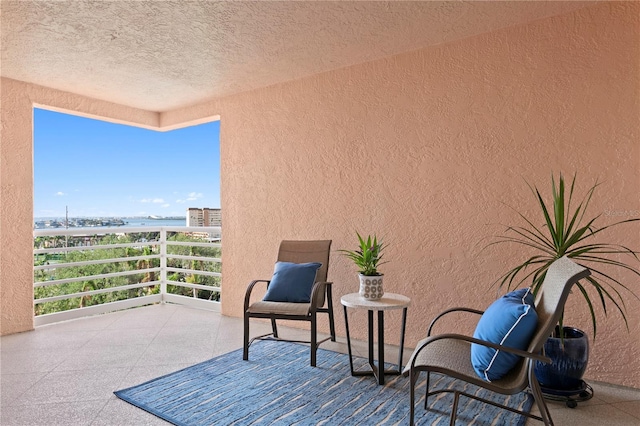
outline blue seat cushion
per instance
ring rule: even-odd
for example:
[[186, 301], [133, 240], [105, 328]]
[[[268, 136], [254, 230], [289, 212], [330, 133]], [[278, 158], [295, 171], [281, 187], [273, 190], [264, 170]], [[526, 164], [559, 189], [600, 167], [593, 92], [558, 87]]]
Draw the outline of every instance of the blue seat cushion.
[[266, 301], [283, 302], [300, 303], [310, 303], [311, 293], [315, 280], [317, 271], [323, 264], [315, 262], [305, 263], [276, 262], [274, 272], [263, 300]]
[[[515, 290], [505, 295], [491, 304], [481, 317], [474, 332], [473, 337], [490, 342], [523, 350], [527, 349], [537, 325], [538, 318], [534, 305], [534, 297], [529, 288]], [[484, 380], [491, 381], [500, 379], [516, 365], [520, 358], [514, 354], [477, 344], [472, 344], [471, 351], [471, 359], [474, 370]]]

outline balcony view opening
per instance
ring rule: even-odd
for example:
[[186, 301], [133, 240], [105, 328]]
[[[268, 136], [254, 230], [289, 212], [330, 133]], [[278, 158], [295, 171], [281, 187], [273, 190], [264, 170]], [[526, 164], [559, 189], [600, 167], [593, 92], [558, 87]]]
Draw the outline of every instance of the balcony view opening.
[[34, 312], [36, 325], [166, 301], [219, 311], [221, 284], [221, 238], [219, 120], [166, 132], [160, 132], [35, 108], [34, 113]]

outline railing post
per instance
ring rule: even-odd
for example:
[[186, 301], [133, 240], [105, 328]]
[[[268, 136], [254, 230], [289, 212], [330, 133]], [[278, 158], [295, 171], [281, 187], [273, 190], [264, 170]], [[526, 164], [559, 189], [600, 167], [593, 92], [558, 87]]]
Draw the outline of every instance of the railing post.
[[164, 227], [160, 227], [160, 293], [162, 298], [162, 302], [164, 305], [166, 297], [167, 292], [167, 233]]

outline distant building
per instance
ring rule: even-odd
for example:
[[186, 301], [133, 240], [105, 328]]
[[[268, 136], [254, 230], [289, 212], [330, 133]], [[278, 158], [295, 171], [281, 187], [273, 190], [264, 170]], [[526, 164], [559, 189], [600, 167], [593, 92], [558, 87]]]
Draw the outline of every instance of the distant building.
[[215, 226], [221, 226], [221, 209], [203, 208], [188, 208], [187, 211], [186, 221], [186, 226], [190, 227]]

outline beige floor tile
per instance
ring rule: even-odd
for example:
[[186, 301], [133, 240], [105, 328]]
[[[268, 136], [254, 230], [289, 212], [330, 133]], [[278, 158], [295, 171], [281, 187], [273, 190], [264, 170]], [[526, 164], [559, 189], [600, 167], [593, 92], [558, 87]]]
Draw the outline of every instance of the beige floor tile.
[[[603, 426], [607, 425], [628, 426], [638, 426], [638, 418], [635, 417], [613, 406], [606, 404], [601, 405], [579, 406], [573, 409], [565, 408], [551, 410], [551, 414], [555, 425], [562, 426]], [[534, 424], [530, 422], [527, 424]]]
[[614, 403], [630, 401], [640, 401], [640, 390], [639, 390], [618, 386], [597, 382], [589, 382], [592, 387], [593, 387], [595, 396], [607, 403]]
[[[29, 425], [161, 425], [165, 422], [116, 398], [112, 391], [138, 384], [242, 347], [244, 320], [206, 311], [166, 304], [145, 307], [39, 327], [35, 331], [1, 337], [0, 342], [0, 362], [1, 424], [10, 426]], [[569, 409], [562, 403], [550, 402], [549, 406], [556, 425], [640, 425], [640, 391], [596, 382], [594, 386], [596, 396], [591, 401], [580, 403], [576, 409]], [[309, 330], [293, 329], [282, 325], [278, 327], [282, 337], [308, 340]], [[347, 353], [346, 338], [339, 336], [336, 342], [326, 341], [320, 348]], [[251, 336], [271, 332], [269, 321], [251, 320]], [[368, 344], [360, 340], [352, 340], [353, 356], [368, 357]], [[398, 359], [398, 347], [392, 344], [385, 347], [385, 362], [396, 363]], [[412, 350], [406, 349], [403, 364], [407, 362]], [[539, 425], [537, 421], [528, 421], [528, 425]]]
[[632, 415], [638, 419], [638, 424], [640, 424], [640, 401], [630, 401], [628, 402], [624, 402], [612, 404], [613, 407], [621, 410], [627, 413]]

